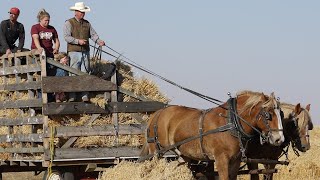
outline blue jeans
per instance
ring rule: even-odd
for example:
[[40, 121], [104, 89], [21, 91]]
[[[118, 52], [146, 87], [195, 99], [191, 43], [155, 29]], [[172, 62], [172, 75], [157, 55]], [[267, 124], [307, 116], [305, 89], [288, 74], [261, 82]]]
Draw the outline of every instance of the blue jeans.
[[[90, 52], [88, 51], [84, 51], [86, 52], [68, 52], [68, 54], [70, 58], [70, 67], [77, 69], [83, 72], [89, 73], [90, 71]], [[75, 93], [69, 93], [69, 98], [74, 98], [76, 97]], [[89, 93], [87, 92], [82, 92], [82, 97], [84, 96], [88, 96]], [[73, 76], [72, 73], [71, 76]]]
[[90, 62], [89, 60], [90, 56], [90, 52], [88, 51], [84, 52], [69, 52], [68, 54], [70, 58], [70, 67], [72, 67], [79, 70], [83, 72], [89, 73], [90, 71]]
[[64, 70], [60, 68], [58, 68], [57, 67], [55, 76], [61, 77], [64, 76], [68, 76], [67, 72]]

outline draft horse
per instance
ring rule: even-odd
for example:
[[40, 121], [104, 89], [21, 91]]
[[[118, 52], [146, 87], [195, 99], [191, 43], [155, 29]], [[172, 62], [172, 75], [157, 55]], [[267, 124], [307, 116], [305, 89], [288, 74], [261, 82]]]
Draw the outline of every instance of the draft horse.
[[[236, 98], [231, 98], [225, 103], [218, 107], [207, 110], [201, 110], [193, 108], [180, 106], [170, 106], [157, 111], [151, 116], [146, 129], [146, 140], [139, 158], [149, 155], [158, 154], [163, 148], [170, 147], [175, 147], [171, 149], [187, 162], [191, 160], [215, 160], [220, 180], [236, 179], [241, 160], [240, 147], [242, 143], [238, 135], [254, 136], [258, 132], [269, 144], [279, 146], [284, 142], [284, 136], [282, 131], [282, 127], [279, 104], [275, 98], [273, 92], [269, 97], [261, 93], [248, 91], [244, 91], [238, 94]], [[207, 133], [213, 130], [225, 127], [231, 124], [231, 130], [225, 131], [225, 130], [214, 133]], [[196, 136], [193, 140], [182, 144], [181, 142]], [[229, 105], [233, 104], [232, 109]]]
[[[282, 145], [277, 147], [266, 144], [261, 146], [258, 139], [254, 139], [248, 143], [247, 152], [247, 156], [251, 158], [262, 159], [260, 158], [274, 160], [278, 160], [280, 157], [286, 150], [291, 144], [294, 150], [297, 149], [301, 152], [305, 152], [310, 149], [309, 133], [308, 131], [313, 129], [313, 124], [309, 113], [310, 109], [310, 104], [307, 105], [306, 108], [302, 108], [300, 104], [294, 105], [285, 103], [281, 103], [280, 107], [283, 112], [284, 117], [283, 118], [283, 122], [285, 141]], [[249, 171], [250, 170], [259, 168], [257, 163], [247, 163]], [[264, 166], [268, 169], [274, 169], [277, 164], [270, 164]], [[258, 180], [260, 176], [255, 174], [251, 176], [251, 180]], [[264, 179], [273, 179], [273, 174], [264, 175]]]

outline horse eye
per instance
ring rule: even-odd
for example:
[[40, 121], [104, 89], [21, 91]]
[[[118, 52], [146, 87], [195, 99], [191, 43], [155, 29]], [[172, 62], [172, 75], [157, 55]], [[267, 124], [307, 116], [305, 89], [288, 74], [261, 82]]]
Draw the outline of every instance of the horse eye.
[[271, 120], [271, 114], [269, 112], [265, 112], [265, 119], [267, 120]]

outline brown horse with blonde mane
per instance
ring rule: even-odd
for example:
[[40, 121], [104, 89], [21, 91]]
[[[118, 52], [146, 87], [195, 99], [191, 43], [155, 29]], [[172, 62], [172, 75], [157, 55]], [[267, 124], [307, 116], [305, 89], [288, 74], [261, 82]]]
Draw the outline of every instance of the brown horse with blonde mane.
[[[269, 96], [266, 96], [262, 93], [258, 93], [249, 91], [245, 91], [238, 94], [235, 99], [233, 108], [229, 107], [229, 101], [215, 108], [203, 111], [198, 109], [180, 106], [170, 106], [157, 111], [151, 116], [146, 129], [146, 141], [142, 149], [141, 158], [152, 154], [156, 154], [164, 148], [169, 147], [176, 147], [172, 150], [186, 161], [193, 160], [212, 160], [216, 161], [216, 165], [219, 173], [219, 179], [223, 180], [232, 179], [236, 179], [241, 160], [240, 145], [239, 137], [236, 135], [244, 134], [248, 136], [252, 136], [259, 133], [269, 144], [279, 146], [284, 142], [279, 104], [276, 100], [273, 93]], [[230, 124], [232, 124], [232, 130], [222, 131], [216, 133], [206, 134], [208, 132], [215, 129], [223, 127]], [[174, 145], [191, 137], [199, 137], [191, 141], [176, 146]], [[230, 116], [234, 115], [238, 121], [230, 123]]]
[[[284, 118], [283, 116], [283, 121], [285, 141], [282, 145], [277, 147], [268, 145], [269, 144], [261, 145], [259, 143], [259, 139], [256, 139], [248, 143], [247, 156], [251, 158], [259, 158], [274, 160], [278, 160], [283, 153], [285, 148], [291, 144], [294, 149], [297, 149], [302, 152], [305, 152], [310, 149], [309, 135], [308, 131], [313, 129], [313, 124], [309, 113], [310, 109], [310, 104], [307, 105], [306, 108], [302, 108], [300, 104], [294, 105], [285, 103], [281, 103], [280, 107], [283, 112]], [[259, 168], [257, 163], [247, 163], [249, 171], [250, 170]], [[270, 164], [264, 166], [268, 169], [274, 169], [277, 164]], [[251, 176], [251, 180], [258, 180], [260, 176], [255, 174]], [[272, 179], [274, 175], [269, 174], [264, 176], [265, 179]]]

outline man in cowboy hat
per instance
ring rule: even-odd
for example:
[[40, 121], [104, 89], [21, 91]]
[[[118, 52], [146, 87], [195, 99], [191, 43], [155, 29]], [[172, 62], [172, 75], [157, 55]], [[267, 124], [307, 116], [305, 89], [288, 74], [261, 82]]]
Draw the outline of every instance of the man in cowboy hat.
[[[13, 52], [19, 52], [23, 50], [23, 48], [25, 40], [25, 32], [23, 24], [19, 23], [17, 20], [20, 14], [20, 10], [18, 8], [14, 7], [9, 10], [10, 18], [1, 22], [0, 27], [0, 54], [5, 54], [7, 55]], [[19, 39], [19, 43], [17, 48], [15, 45], [15, 41], [16, 43], [17, 39]]]
[[[67, 49], [70, 59], [70, 66], [77, 69], [81, 70], [81, 71], [89, 73], [90, 64], [89, 60], [90, 60], [89, 54], [90, 56], [89, 38], [95, 42], [100, 46], [105, 46], [105, 41], [101, 40], [96, 32], [92, 27], [89, 21], [85, 20], [84, 17], [86, 12], [90, 12], [90, 7], [86, 6], [83, 2], [77, 2], [74, 6], [70, 7], [70, 11], [75, 11], [75, 17], [72, 18], [66, 21], [63, 29], [64, 33], [64, 37], [67, 43]], [[89, 101], [88, 92], [84, 92], [82, 95], [82, 101], [86, 102]], [[69, 93], [69, 101], [74, 101], [75, 97], [75, 93]]]

